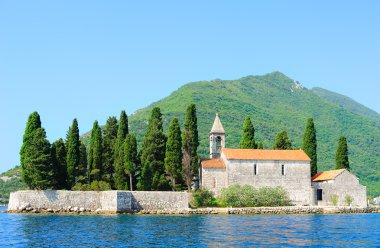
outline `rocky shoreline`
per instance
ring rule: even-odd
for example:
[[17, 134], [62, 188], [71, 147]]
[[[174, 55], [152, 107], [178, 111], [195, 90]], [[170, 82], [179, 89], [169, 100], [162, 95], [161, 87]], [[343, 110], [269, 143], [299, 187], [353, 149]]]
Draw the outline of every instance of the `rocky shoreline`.
[[199, 215], [210, 214], [233, 215], [258, 215], [289, 214], [336, 214], [340, 213], [344, 214], [351, 213], [349, 214], [358, 213], [380, 213], [380, 207], [369, 207], [365, 208], [355, 207], [323, 207], [305, 206], [275, 207], [266, 207], [244, 208], [205, 208], [174, 210], [167, 209], [163, 210], [146, 210], [122, 212], [107, 211], [100, 209], [93, 210], [68, 206], [70, 207], [59, 209], [34, 209], [29, 206], [24, 206], [17, 210], [4, 210], [4, 212], [11, 213], [50, 214], [127, 214], [150, 215]]

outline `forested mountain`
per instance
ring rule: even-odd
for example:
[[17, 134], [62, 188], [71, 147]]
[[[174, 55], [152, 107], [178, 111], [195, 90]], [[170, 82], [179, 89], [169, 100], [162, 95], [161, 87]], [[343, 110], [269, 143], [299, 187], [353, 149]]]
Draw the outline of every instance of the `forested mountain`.
[[198, 152], [204, 157], [208, 157], [209, 149], [209, 134], [216, 112], [218, 112], [226, 132], [226, 147], [239, 147], [242, 131], [242, 126], [246, 116], [250, 116], [256, 131], [255, 139], [264, 143], [264, 148], [272, 148], [276, 134], [283, 130], [287, 131], [293, 144], [294, 148], [300, 148], [307, 118], [313, 117], [316, 124], [318, 144], [318, 165], [319, 171], [333, 169], [335, 165], [335, 154], [338, 143], [339, 136], [343, 135], [347, 137], [352, 171], [359, 176], [362, 183], [368, 186], [368, 190], [371, 195], [380, 195], [380, 115], [347, 97], [319, 88], [309, 90], [280, 72], [275, 72], [260, 76], [249, 76], [236, 80], [219, 80], [195, 82], [187, 84], [163, 99], [137, 111], [128, 118], [131, 132], [135, 133], [140, 144], [146, 130], [149, 116], [153, 107], [159, 106], [163, 114], [164, 124], [164, 129], [167, 133], [169, 122], [176, 116], [183, 126], [186, 108], [191, 103], [195, 103], [197, 107], [198, 124], [200, 144]]

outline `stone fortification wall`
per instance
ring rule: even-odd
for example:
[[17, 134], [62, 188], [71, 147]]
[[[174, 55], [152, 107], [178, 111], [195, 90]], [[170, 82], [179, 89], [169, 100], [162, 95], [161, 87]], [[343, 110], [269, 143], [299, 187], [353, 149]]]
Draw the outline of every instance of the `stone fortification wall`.
[[31, 191], [20, 191], [11, 193], [8, 208], [9, 211], [16, 211], [49, 210], [49, 212], [115, 212], [135, 212], [143, 210], [180, 210], [188, 208], [188, 194], [185, 192], [153, 192], [107, 191], [98, 192], [92, 191], [71, 191], [57, 190]]

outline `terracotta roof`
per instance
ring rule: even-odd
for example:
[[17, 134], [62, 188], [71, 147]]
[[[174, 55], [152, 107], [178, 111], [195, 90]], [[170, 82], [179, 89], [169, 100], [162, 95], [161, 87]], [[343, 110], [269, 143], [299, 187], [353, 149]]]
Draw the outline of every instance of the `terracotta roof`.
[[334, 179], [344, 171], [346, 170], [344, 169], [340, 169], [338, 170], [334, 170], [322, 172], [316, 174], [310, 179], [314, 182], [324, 181], [328, 180], [332, 180]]
[[216, 113], [216, 115], [211, 131], [211, 133], [225, 133], [224, 129], [220, 120], [218, 113]]
[[252, 160], [268, 160], [291, 161], [310, 161], [310, 159], [307, 155], [303, 150], [272, 150], [250, 149], [238, 149], [222, 148], [222, 152], [228, 160], [229, 159]]
[[226, 168], [224, 163], [222, 159], [206, 159], [208, 160], [203, 160], [202, 163], [202, 167], [205, 168], [218, 168], [222, 169]]

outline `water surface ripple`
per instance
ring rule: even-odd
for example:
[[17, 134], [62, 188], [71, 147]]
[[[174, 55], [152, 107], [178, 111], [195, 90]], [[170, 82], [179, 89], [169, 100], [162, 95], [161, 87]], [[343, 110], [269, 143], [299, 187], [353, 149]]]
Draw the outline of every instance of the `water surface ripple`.
[[321, 247], [380, 247], [380, 214], [341, 214], [319, 215], [201, 215], [180, 216], [128, 215], [54, 215], [12, 214], [0, 213], [0, 247], [282, 247], [286, 246]]

